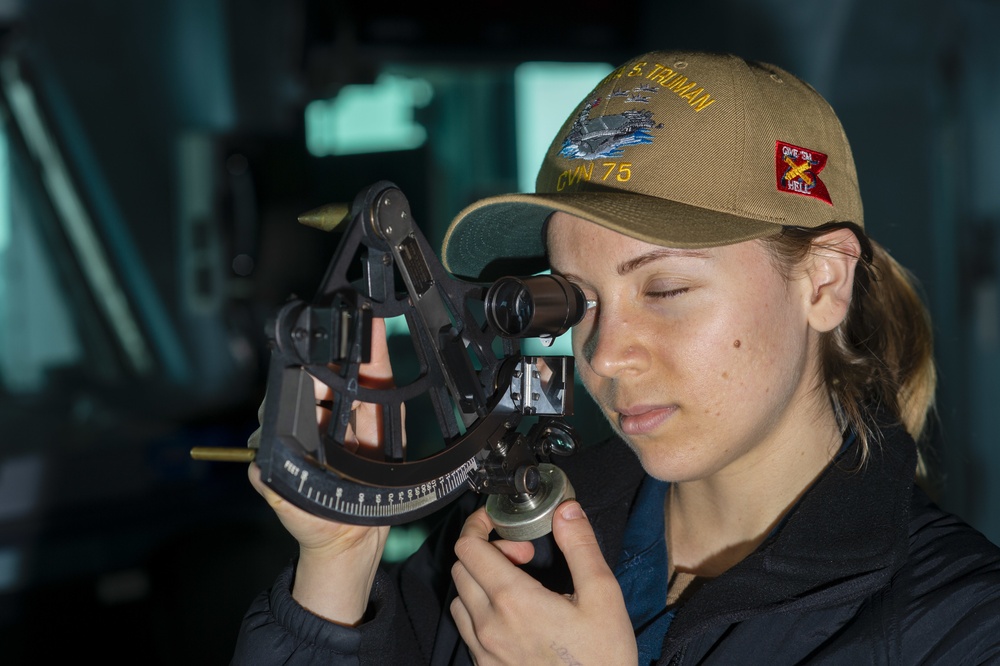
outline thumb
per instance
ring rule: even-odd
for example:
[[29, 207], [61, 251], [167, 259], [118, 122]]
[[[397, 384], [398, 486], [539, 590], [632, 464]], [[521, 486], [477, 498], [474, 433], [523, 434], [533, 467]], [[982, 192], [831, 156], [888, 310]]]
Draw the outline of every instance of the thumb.
[[567, 562], [574, 585], [575, 595], [579, 602], [590, 595], [606, 601], [611, 593], [621, 596], [620, 589], [614, 576], [601, 551], [591, 524], [577, 501], [569, 500], [560, 505], [553, 518], [553, 536]]

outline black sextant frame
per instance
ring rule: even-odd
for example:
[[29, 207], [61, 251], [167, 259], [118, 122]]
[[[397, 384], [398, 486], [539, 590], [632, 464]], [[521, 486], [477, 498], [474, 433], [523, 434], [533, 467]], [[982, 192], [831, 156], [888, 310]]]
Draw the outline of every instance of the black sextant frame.
[[[369, 525], [397, 525], [429, 514], [468, 490], [503, 495], [508, 504], [528, 506], [545, 484], [538, 465], [546, 466], [551, 456], [572, 453], [576, 445], [572, 429], [562, 418], [572, 412], [573, 367], [571, 356], [522, 356], [520, 339], [499, 335], [487, 322], [482, 310], [489, 285], [459, 280], [445, 270], [414, 221], [405, 195], [391, 182], [381, 180], [358, 194], [348, 217], [337, 227], [343, 237], [312, 302], [290, 299], [267, 325], [271, 354], [260, 437], [255, 457], [265, 483], [288, 500], [311, 513], [342, 522]], [[366, 386], [360, 377], [360, 365], [370, 360], [373, 319], [405, 318], [419, 369], [414, 379], [394, 386]], [[403, 405], [418, 396], [429, 398], [442, 445], [418, 457], [409, 456], [405, 442]], [[354, 409], [359, 402], [380, 406], [379, 452], [362, 454], [348, 441]], [[328, 388], [329, 399], [316, 400], [317, 381]], [[535, 421], [527, 431], [521, 427], [527, 416]]]

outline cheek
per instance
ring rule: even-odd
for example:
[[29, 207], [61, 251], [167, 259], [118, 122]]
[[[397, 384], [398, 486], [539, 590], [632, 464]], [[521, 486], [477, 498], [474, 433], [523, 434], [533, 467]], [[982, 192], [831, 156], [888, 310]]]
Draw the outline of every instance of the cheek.
[[706, 412], [722, 414], [724, 403], [731, 410], [733, 401], [750, 402], [771, 392], [777, 383], [782, 382], [788, 360], [797, 355], [796, 329], [785, 303], [758, 301], [755, 307], [732, 308], [685, 335], [687, 361], [685, 365], [690, 382], [703, 393]]
[[691, 405], [699, 405], [704, 414], [710, 416], [722, 416], [726, 411], [746, 388], [747, 378], [752, 376], [747, 349], [750, 338], [748, 328], [730, 320], [717, 319], [710, 327], [703, 326], [696, 332], [692, 332], [684, 336], [685, 343], [677, 360], [681, 369], [681, 379], [690, 392], [687, 397], [694, 399]]

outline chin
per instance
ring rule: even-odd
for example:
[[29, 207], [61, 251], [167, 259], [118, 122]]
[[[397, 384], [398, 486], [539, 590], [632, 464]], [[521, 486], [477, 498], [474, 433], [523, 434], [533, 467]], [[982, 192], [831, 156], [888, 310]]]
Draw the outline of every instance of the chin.
[[695, 480], [703, 478], [709, 474], [704, 464], [691, 456], [652, 441], [636, 442], [624, 437], [622, 438], [636, 455], [647, 474], [659, 480], [671, 482], [682, 482]]

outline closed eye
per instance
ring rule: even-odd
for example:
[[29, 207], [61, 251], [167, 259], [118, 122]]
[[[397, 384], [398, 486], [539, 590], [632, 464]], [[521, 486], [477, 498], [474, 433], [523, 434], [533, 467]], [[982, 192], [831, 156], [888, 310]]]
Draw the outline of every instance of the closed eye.
[[673, 298], [686, 293], [689, 289], [687, 286], [682, 288], [656, 291], [647, 291], [645, 296], [656, 299], [662, 299]]

